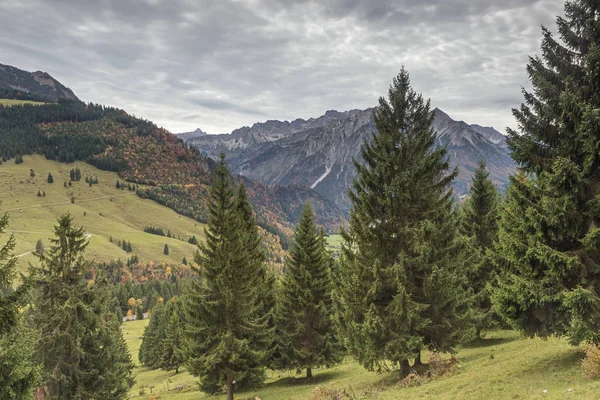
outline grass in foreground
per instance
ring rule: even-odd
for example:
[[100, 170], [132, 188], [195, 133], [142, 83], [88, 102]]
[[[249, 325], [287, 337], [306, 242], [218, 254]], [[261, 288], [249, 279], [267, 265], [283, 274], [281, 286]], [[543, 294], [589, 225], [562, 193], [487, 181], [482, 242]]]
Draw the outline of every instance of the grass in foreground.
[[[204, 236], [204, 225], [192, 219], [180, 215], [172, 210], [153, 201], [139, 198], [133, 191], [115, 189], [118, 174], [101, 170], [81, 162], [66, 164], [48, 160], [42, 156], [23, 156], [25, 163], [17, 165], [12, 159], [0, 165], [0, 213], [8, 212], [10, 218], [9, 233], [14, 233], [17, 240], [16, 255], [21, 255], [19, 263], [22, 268], [35, 259], [30, 252], [35, 249], [37, 240], [41, 239], [46, 247], [50, 245], [49, 241], [58, 217], [68, 212], [74, 216], [74, 226], [83, 226], [90, 237], [90, 244], [86, 252], [86, 258], [98, 261], [125, 260], [134, 254], [138, 255], [140, 262], [163, 262], [172, 264], [180, 263], [184, 257], [191, 262], [197, 247], [186, 240], [194, 234], [200, 241]], [[149, 225], [161, 227], [165, 233], [169, 230], [177, 237], [183, 237], [184, 241], [149, 234], [142, 231]], [[83, 175], [81, 181], [72, 183], [71, 187], [64, 187], [64, 182], [68, 182], [70, 169], [79, 167]], [[133, 253], [124, 252], [116, 243], [120, 240], [131, 241]], [[99, 184], [89, 187], [85, 180], [85, 176], [98, 176]], [[47, 183], [48, 172], [53, 175], [54, 183]], [[165, 243], [169, 248], [169, 256], [163, 253]], [[37, 197], [38, 190], [46, 193], [46, 197]], [[35, 177], [30, 177], [30, 169], [35, 170]], [[75, 203], [71, 204], [71, 197], [75, 197]], [[112, 235], [113, 243], [109, 242]]]
[[[315, 378], [307, 382], [301, 375], [285, 372], [271, 372], [268, 380], [263, 387], [236, 393], [236, 399], [259, 398], [263, 400], [296, 399], [326, 400], [322, 398], [312, 397], [317, 387], [344, 389], [356, 399], [380, 399], [384, 400], [401, 399], [490, 399], [599, 399], [600, 381], [594, 381], [584, 376], [580, 364], [583, 353], [581, 349], [571, 347], [563, 340], [554, 338], [547, 340], [520, 338], [518, 333], [511, 331], [490, 332], [481, 344], [462, 348], [458, 352], [459, 365], [452, 373], [436, 380], [412, 387], [401, 387], [392, 373], [379, 375], [365, 370], [348, 356], [343, 364], [327, 370], [316, 371]], [[136, 383], [130, 394], [132, 399], [148, 399], [151, 385], [153, 394], [160, 399], [186, 400], [197, 399], [224, 399], [226, 396], [210, 396], [198, 391], [196, 379], [184, 371], [176, 375], [171, 371], [152, 370], [139, 366], [137, 355], [143, 331], [149, 320], [124, 322], [122, 330], [137, 366], [135, 372]], [[178, 385], [182, 387], [180, 391], [176, 389]]]

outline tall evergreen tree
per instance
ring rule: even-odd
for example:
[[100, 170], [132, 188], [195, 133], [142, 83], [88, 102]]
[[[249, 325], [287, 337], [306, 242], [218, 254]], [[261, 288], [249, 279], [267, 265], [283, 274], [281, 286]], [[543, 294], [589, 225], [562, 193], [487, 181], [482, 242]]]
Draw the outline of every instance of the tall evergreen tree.
[[[33, 398], [33, 390], [38, 381], [40, 373], [39, 367], [33, 361], [35, 335], [33, 331], [25, 326], [18, 308], [27, 304], [23, 299], [27, 286], [22, 286], [13, 291], [12, 287], [16, 274], [16, 258], [12, 257], [16, 241], [12, 235], [5, 244], [0, 247], [0, 316], [0, 375], [0, 398], [5, 399], [25, 400]], [[8, 218], [5, 214], [0, 220], [0, 236], [2, 236], [8, 224]]]
[[[257, 273], [257, 285], [256, 289], [259, 294], [257, 309], [258, 315], [264, 319], [266, 329], [264, 333], [266, 340], [270, 341], [269, 349], [271, 354], [274, 347], [274, 342], [273, 338], [275, 327], [274, 315], [275, 309], [275, 274], [269, 270], [266, 260], [266, 255], [262, 245], [261, 237], [256, 222], [251, 205], [248, 199], [244, 183], [242, 181], [238, 186], [235, 206], [240, 222], [241, 237], [244, 250], [247, 254], [248, 260]], [[256, 364], [244, 378], [241, 384], [251, 385], [261, 383], [265, 380], [264, 367], [263, 369], [265, 359], [256, 359]]]
[[355, 162], [357, 176], [349, 195], [352, 205], [349, 230], [343, 232], [342, 258], [335, 295], [338, 311], [339, 326], [346, 338], [347, 345], [359, 362], [368, 369], [384, 370], [388, 361], [405, 375], [410, 369], [409, 359], [415, 358], [415, 364], [420, 364], [420, 352], [426, 346], [443, 352], [451, 350], [462, 337], [471, 317], [469, 299], [464, 290], [466, 280], [460, 271], [464, 245], [457, 234], [458, 223], [453, 207], [450, 185], [457, 172], [450, 172], [445, 148], [434, 148], [435, 134], [431, 126], [433, 115], [427, 102], [411, 88], [408, 72], [403, 68], [389, 89], [388, 100], [381, 98], [375, 116], [377, 131], [361, 148], [363, 163]]
[[486, 163], [481, 159], [472, 179], [470, 191], [470, 197], [462, 207], [461, 232], [469, 238], [469, 261], [468, 280], [475, 297], [476, 335], [478, 339], [482, 329], [490, 327], [493, 320], [488, 284], [495, 277], [495, 271], [488, 254], [497, 235], [499, 210], [499, 196], [493, 184], [489, 178], [489, 173], [486, 168]]
[[278, 349], [281, 354], [281, 367], [286, 368], [306, 369], [306, 378], [312, 378], [312, 368], [323, 366], [330, 367], [341, 360], [340, 344], [335, 336], [332, 317], [331, 282], [330, 270], [331, 264], [330, 256], [326, 250], [324, 238], [317, 229], [311, 204], [307, 202], [304, 206], [299, 222], [296, 228], [293, 242], [283, 278], [277, 315], [278, 327], [277, 337]]
[[592, 0], [566, 1], [565, 16], [557, 19], [560, 43], [543, 27], [542, 57], [530, 58], [527, 70], [534, 88], [533, 94], [524, 90], [525, 104], [512, 111], [519, 124], [519, 132], [510, 130], [508, 144], [514, 158], [523, 168], [523, 173], [512, 177], [499, 227], [498, 242], [494, 254], [497, 265], [503, 269], [492, 297], [494, 307], [513, 327], [530, 336], [564, 335], [573, 345], [586, 341], [600, 343], [600, 189], [600, 26], [598, 22], [600, 3]]
[[50, 250], [38, 256], [42, 267], [34, 270], [35, 286], [38, 290], [34, 298], [32, 321], [41, 334], [35, 353], [44, 368], [43, 380], [49, 399], [116, 399], [125, 398], [133, 382], [131, 375], [133, 366], [115, 316], [108, 309], [110, 292], [106, 281], [97, 280], [92, 285], [83, 277], [91, 265], [82, 258], [87, 244], [83, 228], [72, 227], [72, 216], [66, 215], [59, 219]]
[[227, 400], [233, 400], [234, 382], [243, 380], [246, 375], [254, 376], [267, 355], [266, 348], [270, 343], [267, 326], [268, 318], [262, 312], [259, 289], [261, 272], [245, 247], [247, 241], [243, 236], [244, 230], [240, 228], [241, 220], [236, 204], [231, 179], [223, 154], [215, 169], [208, 202], [209, 217], [206, 231], [206, 242], [200, 245], [201, 252], [195, 260], [199, 267], [195, 269], [199, 276], [190, 286], [185, 297], [187, 349], [188, 353], [188, 369], [193, 375], [200, 376], [203, 390], [213, 392], [224, 383], [227, 390]]
[[168, 302], [166, 309], [166, 314], [168, 318], [163, 319], [166, 323], [165, 330], [165, 337], [162, 346], [162, 352], [160, 364], [161, 369], [168, 371], [175, 370], [176, 375], [179, 371], [179, 368], [185, 363], [185, 355], [183, 339], [183, 333], [184, 325], [183, 312], [181, 302], [178, 298], [173, 298]]
[[167, 313], [166, 307], [161, 301], [152, 308], [150, 321], [144, 330], [142, 337], [142, 343], [140, 347], [138, 357], [140, 362], [146, 366], [152, 368], [159, 368], [162, 359], [164, 342], [167, 334], [166, 330], [169, 321], [169, 317]]

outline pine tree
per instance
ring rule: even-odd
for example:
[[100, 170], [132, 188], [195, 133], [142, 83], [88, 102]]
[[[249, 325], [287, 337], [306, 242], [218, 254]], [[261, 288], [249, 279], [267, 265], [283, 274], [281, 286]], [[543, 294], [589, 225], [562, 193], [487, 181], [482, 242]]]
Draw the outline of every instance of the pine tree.
[[131, 376], [133, 365], [128, 353], [115, 316], [108, 308], [110, 291], [106, 281], [97, 280], [90, 286], [84, 276], [90, 265], [82, 256], [88, 244], [85, 238], [83, 228], [72, 227], [72, 216], [66, 215], [58, 220], [51, 249], [44, 254], [38, 256], [42, 267], [33, 271], [37, 292], [34, 299], [32, 321], [41, 334], [35, 353], [44, 368], [43, 380], [50, 399], [81, 398], [92, 399], [125, 398], [133, 382]]
[[281, 354], [281, 367], [285, 368], [306, 369], [306, 378], [312, 378], [312, 368], [322, 366], [330, 367], [341, 360], [340, 347], [335, 337], [332, 318], [331, 283], [330, 271], [331, 263], [325, 245], [325, 240], [317, 229], [312, 208], [308, 202], [304, 206], [303, 211], [295, 231], [294, 239], [282, 282], [280, 301], [277, 312], [278, 330], [277, 334], [278, 350]]
[[461, 224], [461, 231], [469, 240], [469, 247], [468, 254], [470, 254], [468, 277], [469, 285], [475, 296], [476, 337], [479, 338], [481, 330], [490, 327], [493, 321], [493, 315], [487, 284], [494, 279], [495, 271], [487, 253], [491, 248], [496, 238], [498, 229], [499, 197], [497, 192], [489, 177], [484, 160], [480, 160], [472, 180], [470, 191], [470, 197], [462, 207]]
[[233, 400], [234, 382], [243, 380], [245, 376], [256, 376], [260, 365], [267, 355], [266, 349], [270, 343], [266, 317], [261, 315], [262, 307], [260, 300], [260, 274], [244, 246], [247, 242], [242, 235], [241, 219], [237, 211], [232, 184], [223, 154], [215, 170], [208, 200], [209, 217], [205, 243], [201, 244], [199, 257], [195, 260], [199, 267], [194, 269], [200, 276], [188, 286], [185, 304], [187, 363], [189, 372], [200, 377], [202, 390], [213, 393], [222, 384], [226, 384], [228, 400]]
[[185, 363], [185, 353], [183, 347], [183, 331], [184, 327], [183, 312], [181, 302], [176, 298], [172, 298], [167, 305], [167, 318], [163, 319], [166, 324], [165, 331], [165, 337], [162, 344], [162, 351], [160, 364], [160, 368], [167, 371], [174, 370], [177, 375], [179, 368]]
[[[268, 346], [272, 352], [275, 344], [273, 336], [275, 329], [275, 319], [274, 315], [276, 302], [275, 289], [275, 276], [266, 263], [266, 255], [262, 246], [261, 238], [253, 211], [247, 195], [244, 183], [241, 181], [237, 188], [236, 209], [241, 222], [239, 226], [241, 233], [242, 239], [245, 243], [243, 247], [247, 253], [248, 261], [256, 271], [258, 280], [256, 290], [260, 295], [258, 309], [258, 314], [264, 318], [266, 328], [263, 333], [265, 337], [269, 336], [270, 345]], [[239, 384], [251, 385], [263, 383], [265, 377], [263, 368], [261, 368], [265, 360], [256, 360], [257, 364], [249, 371], [254, 371], [256, 375], [247, 374]]]
[[51, 173], [49, 173], [47, 178], [47, 182], [51, 184], [54, 182], [54, 179]]
[[342, 258], [335, 291], [338, 321], [349, 348], [360, 363], [370, 370], [383, 370], [390, 363], [404, 374], [410, 371], [409, 359], [415, 358], [415, 365], [420, 364], [420, 351], [426, 347], [449, 352], [462, 337], [471, 318], [469, 300], [464, 289], [466, 283], [460, 269], [462, 262], [463, 246], [457, 235], [458, 222], [452, 206], [452, 193], [449, 187], [457, 172], [450, 172], [445, 148], [434, 148], [435, 134], [431, 126], [433, 117], [429, 103], [411, 89], [408, 73], [403, 69], [390, 86], [388, 102], [382, 97], [374, 117], [378, 133], [372, 133], [370, 142], [363, 143], [361, 151], [364, 164], [355, 161], [357, 176], [349, 195], [352, 205], [349, 229], [343, 233]]
[[165, 244], [164, 247], [163, 252], [165, 255], [169, 255], [169, 249], [168, 244]]
[[44, 252], [44, 248], [43, 241], [41, 239], [38, 239], [37, 243], [36, 241], [36, 251], [35, 249], [36, 254], [41, 254]]
[[527, 70], [534, 88], [533, 93], [524, 91], [525, 103], [513, 112], [519, 125], [520, 133], [510, 129], [508, 143], [513, 158], [523, 167], [523, 173], [512, 177], [499, 225], [498, 242], [494, 252], [494, 261], [502, 271], [492, 294], [493, 308], [512, 326], [527, 335], [545, 337], [552, 335], [564, 336], [573, 344], [590, 341], [600, 343], [600, 163], [600, 137], [598, 129], [600, 125], [600, 26], [598, 22], [600, 3], [590, 0], [566, 1], [565, 16], [557, 19], [560, 43], [543, 27], [542, 57], [530, 58]]
[[[34, 344], [36, 339], [34, 331], [25, 326], [18, 308], [26, 305], [27, 301], [23, 299], [28, 285], [23, 285], [15, 290], [11, 290], [16, 274], [16, 258], [12, 256], [15, 245], [15, 239], [12, 235], [6, 243], [0, 247], [0, 314], [3, 318], [0, 318], [0, 398], [5, 399], [25, 400], [33, 398], [33, 391], [39, 379], [40, 373], [39, 367], [32, 362], [34, 351]], [[0, 236], [2, 236], [8, 224], [8, 218], [5, 214], [0, 220]]]

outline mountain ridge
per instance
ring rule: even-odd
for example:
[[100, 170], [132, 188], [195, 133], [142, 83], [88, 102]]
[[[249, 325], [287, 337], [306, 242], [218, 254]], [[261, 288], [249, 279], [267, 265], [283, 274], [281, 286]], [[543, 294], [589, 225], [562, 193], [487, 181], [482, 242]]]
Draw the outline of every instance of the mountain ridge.
[[[186, 144], [198, 148], [206, 157], [215, 157], [222, 152], [226, 153], [233, 172], [267, 184], [289, 184], [306, 186], [315, 190], [331, 200], [343, 211], [347, 212], [350, 206], [347, 193], [354, 176], [353, 158], [360, 161], [360, 147], [364, 140], [369, 140], [371, 133], [376, 131], [373, 116], [376, 107], [363, 110], [349, 110], [344, 112], [329, 110], [319, 117], [289, 121], [270, 120], [234, 130], [229, 134], [193, 136], [186, 139]], [[500, 190], [504, 190], [508, 182], [508, 174], [513, 171], [515, 166], [508, 152], [504, 135], [492, 128], [468, 124], [463, 121], [456, 121], [443, 111], [437, 108], [432, 111], [434, 115], [433, 127], [437, 134], [436, 144], [447, 148], [452, 166], [459, 166], [459, 175], [455, 181], [454, 188], [458, 196], [467, 194], [472, 172], [480, 158], [487, 160], [491, 178]]]
[[40, 71], [31, 72], [25, 71], [10, 65], [0, 64], [0, 88], [10, 89], [36, 95], [45, 100], [56, 102], [62, 99], [79, 100], [72, 90], [61, 83], [46, 72]]

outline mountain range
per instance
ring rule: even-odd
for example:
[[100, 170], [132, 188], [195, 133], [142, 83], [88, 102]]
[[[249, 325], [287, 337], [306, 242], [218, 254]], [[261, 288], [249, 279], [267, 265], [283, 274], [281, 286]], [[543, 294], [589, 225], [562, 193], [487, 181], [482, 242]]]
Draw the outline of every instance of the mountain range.
[[[272, 185], [297, 185], [311, 188], [335, 203], [342, 212], [347, 213], [350, 207], [347, 192], [355, 173], [353, 159], [361, 162], [360, 149], [364, 140], [369, 140], [372, 132], [376, 132], [373, 115], [375, 108], [342, 112], [331, 110], [317, 118], [282, 121], [272, 120], [236, 129], [229, 134], [209, 135], [200, 129], [178, 135], [190, 146], [196, 147], [203, 155], [214, 158], [224, 151], [233, 172], [253, 180]], [[471, 178], [479, 160], [484, 159], [490, 172], [490, 177], [499, 190], [504, 191], [508, 184], [508, 177], [516, 168], [506, 145], [505, 136], [494, 128], [468, 124], [462, 121], [456, 121], [437, 107], [434, 112], [433, 128], [437, 134], [437, 146], [446, 146], [452, 167], [458, 166], [458, 176], [454, 183], [454, 192], [458, 197], [468, 194]]]

